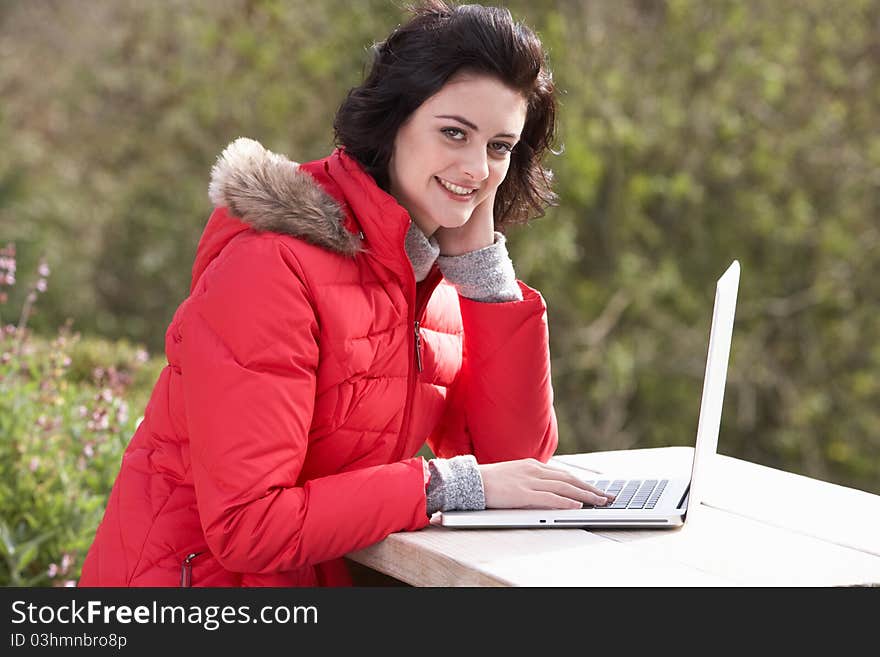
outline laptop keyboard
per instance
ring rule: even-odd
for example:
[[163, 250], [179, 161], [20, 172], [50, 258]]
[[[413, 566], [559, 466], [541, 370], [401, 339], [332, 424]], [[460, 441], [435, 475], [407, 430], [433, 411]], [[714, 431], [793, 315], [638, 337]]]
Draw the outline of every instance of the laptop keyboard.
[[658, 502], [668, 483], [669, 479], [657, 480], [653, 479], [647, 480], [636, 479], [632, 480], [606, 480], [588, 481], [587, 483], [603, 491], [616, 496], [612, 503], [601, 506], [584, 505], [584, 508], [609, 509], [653, 509]]

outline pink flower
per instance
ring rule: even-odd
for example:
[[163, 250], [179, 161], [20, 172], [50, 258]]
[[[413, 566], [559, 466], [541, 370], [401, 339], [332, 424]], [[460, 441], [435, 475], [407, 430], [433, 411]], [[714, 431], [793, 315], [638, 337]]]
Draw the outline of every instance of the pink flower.
[[123, 424], [127, 421], [129, 416], [128, 411], [128, 407], [127, 402], [121, 401], [118, 409], [117, 410], [117, 423]]
[[46, 280], [42, 278], [38, 280], [36, 285], [36, 289], [41, 293], [45, 292], [47, 289], [47, 285]]
[[94, 456], [94, 451], [93, 444], [91, 443], [87, 443], [84, 447], [83, 451], [86, 457], [91, 458]]
[[48, 277], [50, 274], [50, 269], [46, 263], [42, 262], [38, 268], [38, 272], [41, 277]]
[[34, 472], [38, 469], [40, 462], [38, 457], [33, 457], [30, 462], [29, 464], [29, 468], [30, 472]]
[[58, 573], [58, 569], [59, 571], [57, 564], [53, 563], [51, 563], [48, 568], [47, 571], [47, 575], [51, 578], [55, 578]]
[[62, 558], [61, 565], [61, 574], [67, 574], [68, 571], [73, 561], [71, 555], [68, 553], [64, 553]]

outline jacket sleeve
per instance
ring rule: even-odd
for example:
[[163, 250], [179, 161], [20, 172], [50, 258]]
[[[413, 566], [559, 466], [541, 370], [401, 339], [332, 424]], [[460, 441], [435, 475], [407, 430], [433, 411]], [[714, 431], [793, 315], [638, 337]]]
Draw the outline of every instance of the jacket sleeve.
[[545, 303], [540, 293], [517, 280], [524, 300], [498, 303], [485, 303], [459, 296], [463, 328], [463, 362], [458, 378], [449, 391], [446, 412], [428, 441], [433, 453], [447, 459], [457, 454], [473, 453], [480, 464], [532, 457], [547, 462], [557, 448], [558, 436], [550, 371], [549, 338]]
[[318, 323], [299, 261], [281, 238], [267, 233], [239, 238], [205, 271], [188, 303], [180, 331], [181, 375], [193, 479], [201, 523], [210, 550], [224, 567], [235, 572], [266, 573], [294, 569], [326, 561], [372, 544], [394, 532], [421, 528], [428, 523], [425, 507], [426, 468], [421, 458], [332, 475], [297, 484], [306, 454], [314, 405], [318, 357]]

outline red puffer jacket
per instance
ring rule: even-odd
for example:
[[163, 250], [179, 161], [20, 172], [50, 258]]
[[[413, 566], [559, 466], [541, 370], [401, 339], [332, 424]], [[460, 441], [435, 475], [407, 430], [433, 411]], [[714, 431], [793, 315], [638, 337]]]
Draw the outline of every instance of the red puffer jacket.
[[390, 533], [426, 527], [425, 460], [414, 456], [427, 440], [437, 457], [471, 453], [482, 463], [533, 457], [546, 461], [558, 445], [553, 408], [545, 305], [540, 294], [520, 282], [524, 301], [485, 304], [460, 297], [435, 269], [417, 286], [403, 243], [410, 224], [408, 213], [344, 152], [299, 166], [250, 140], [238, 139], [226, 149], [213, 170], [210, 194], [216, 207], [199, 242], [189, 297], [179, 306], [165, 335], [167, 360], [136, 433], [126, 451], [102, 521], [83, 567], [80, 586], [177, 586], [185, 575], [193, 586], [306, 586], [351, 584], [342, 556], [382, 540]]

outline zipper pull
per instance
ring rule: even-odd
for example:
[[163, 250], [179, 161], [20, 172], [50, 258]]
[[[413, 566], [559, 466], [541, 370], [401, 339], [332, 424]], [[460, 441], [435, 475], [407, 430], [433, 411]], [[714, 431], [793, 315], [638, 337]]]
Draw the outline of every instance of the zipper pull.
[[198, 552], [196, 553], [192, 553], [187, 556], [182, 563], [181, 579], [180, 586], [183, 587], [192, 587], [192, 560], [202, 552]]
[[417, 319], [414, 324], [415, 336], [415, 344], [417, 367], [419, 372], [421, 372], [423, 368], [422, 364], [421, 349], [421, 338], [419, 329], [420, 325]]

